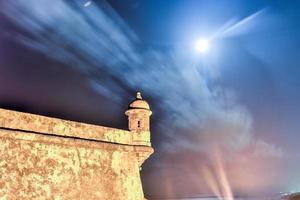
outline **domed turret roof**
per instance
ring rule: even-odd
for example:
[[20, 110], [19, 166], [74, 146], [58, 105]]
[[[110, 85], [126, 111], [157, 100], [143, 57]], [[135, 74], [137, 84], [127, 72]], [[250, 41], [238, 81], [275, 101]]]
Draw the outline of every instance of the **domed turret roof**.
[[140, 92], [137, 92], [136, 97], [136, 99], [132, 102], [130, 103], [128, 108], [131, 109], [143, 109], [150, 110], [150, 107], [148, 103], [144, 100], [143, 100]]

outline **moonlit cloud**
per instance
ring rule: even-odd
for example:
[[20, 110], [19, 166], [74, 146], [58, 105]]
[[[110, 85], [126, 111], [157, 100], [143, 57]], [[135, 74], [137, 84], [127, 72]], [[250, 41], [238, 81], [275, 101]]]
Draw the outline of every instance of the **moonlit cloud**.
[[213, 37], [215, 38], [230, 37], [242, 34], [243, 33], [248, 33], [252, 27], [254, 31], [255, 30], [254, 26], [258, 24], [263, 24], [260, 22], [264, 21], [263, 16], [264, 18], [264, 14], [267, 12], [267, 8], [264, 8], [240, 20], [234, 19], [232, 19], [228, 21], [222, 26], [216, 32]]

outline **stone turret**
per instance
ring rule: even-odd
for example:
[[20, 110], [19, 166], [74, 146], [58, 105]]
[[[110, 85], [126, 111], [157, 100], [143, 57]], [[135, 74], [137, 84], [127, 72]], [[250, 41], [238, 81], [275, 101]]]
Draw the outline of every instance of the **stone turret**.
[[128, 109], [125, 113], [126, 116], [127, 114], [128, 120], [128, 128], [129, 130], [132, 134], [132, 140], [133, 144], [140, 145], [144, 145], [151, 146], [150, 139], [150, 117], [152, 113], [152, 112], [149, 105], [142, 97], [140, 92], [137, 92], [136, 97], [136, 99], [130, 103]]

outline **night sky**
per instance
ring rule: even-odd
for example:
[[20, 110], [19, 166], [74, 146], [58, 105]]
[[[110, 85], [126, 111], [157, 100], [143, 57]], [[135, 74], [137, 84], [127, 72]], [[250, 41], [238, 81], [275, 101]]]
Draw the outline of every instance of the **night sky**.
[[[16, 0], [12, 1], [0, 0], [0, 107], [4, 108], [117, 128], [127, 129], [127, 122], [124, 112], [137, 91], [141, 91], [143, 96], [149, 103], [153, 111], [151, 129], [152, 143], [156, 153], [143, 165], [142, 177], [146, 196], [191, 196], [215, 194], [229, 184], [234, 195], [274, 194], [281, 192], [300, 191], [300, 54], [300, 1], [269, 1], [253, 0], [249, 1], [185, 0], [93, 0], [89, 6], [86, 0]], [[195, 41], [200, 38], [208, 38], [211, 46], [207, 52], [201, 54], [194, 49]]]

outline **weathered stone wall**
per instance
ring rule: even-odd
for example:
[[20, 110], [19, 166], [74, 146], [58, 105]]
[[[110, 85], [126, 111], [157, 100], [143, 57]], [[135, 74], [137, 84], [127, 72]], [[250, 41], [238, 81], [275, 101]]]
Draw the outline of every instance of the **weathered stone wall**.
[[[107, 128], [112, 132], [118, 132], [117, 137], [109, 133], [110, 137], [106, 137], [107, 131], [103, 131], [102, 127], [55, 119], [4, 110], [0, 109], [0, 199], [6, 200], [20, 199], [24, 200], [47, 199], [58, 199], [115, 200], [140, 200], [144, 198], [139, 171], [140, 166], [144, 161], [154, 150], [148, 146], [137, 146], [131, 144], [130, 136], [130, 132], [124, 130], [124, 141], [122, 138], [122, 130]], [[120, 141], [120, 143], [111, 143], [115, 141]], [[19, 120], [23, 123], [16, 124]], [[111, 141], [107, 138], [113, 138]]]
[[122, 144], [131, 144], [132, 136], [130, 133], [130, 131], [88, 124], [54, 118], [47, 117], [33, 114], [25, 113], [2, 109], [0, 107], [0, 127], [7, 128], [23, 130], [47, 134], [53, 134], [62, 136], [66, 136], [80, 138], [86, 138], [100, 141], [104, 141]]

